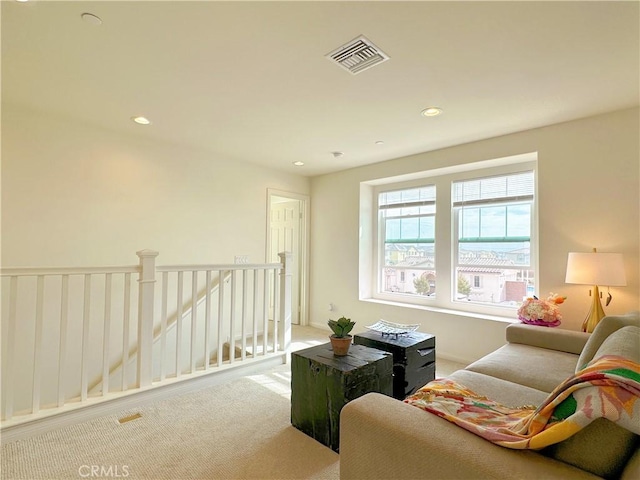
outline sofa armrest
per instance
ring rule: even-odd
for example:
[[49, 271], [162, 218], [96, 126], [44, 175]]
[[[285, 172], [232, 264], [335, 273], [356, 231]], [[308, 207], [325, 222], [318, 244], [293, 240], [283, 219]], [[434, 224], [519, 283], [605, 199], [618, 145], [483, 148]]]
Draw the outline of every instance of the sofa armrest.
[[590, 335], [589, 333], [523, 324], [510, 324], [506, 330], [506, 340], [510, 343], [518, 343], [543, 348], [571, 353], [580, 355]]
[[348, 403], [341, 411], [340, 428], [340, 480], [383, 479], [387, 480], [415, 478], [428, 479], [478, 479], [482, 478], [529, 479], [594, 479], [599, 478], [587, 472], [528, 450], [512, 450], [495, 445], [443, 419], [397, 400], [377, 393], [370, 393]]

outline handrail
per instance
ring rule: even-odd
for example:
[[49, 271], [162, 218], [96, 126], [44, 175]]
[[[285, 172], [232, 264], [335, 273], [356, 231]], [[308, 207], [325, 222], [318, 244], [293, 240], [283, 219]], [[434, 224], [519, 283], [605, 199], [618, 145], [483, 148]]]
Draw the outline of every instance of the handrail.
[[260, 270], [264, 269], [264, 270], [276, 268], [281, 268], [282, 264], [278, 262], [273, 263], [247, 264], [223, 264], [201, 265], [179, 265], [157, 266], [156, 269], [157, 272], [176, 272], [180, 271], [184, 272], [191, 271], [205, 271], [209, 270], [213, 271], [228, 270]]
[[89, 267], [4, 267], [0, 268], [0, 277], [21, 276], [40, 276], [63, 275], [107, 274], [110, 273], [139, 273], [141, 270], [140, 266], [137, 265], [133, 266], [111, 266]]
[[[109, 266], [87, 267], [4, 267], [0, 268], [0, 276], [4, 277], [17, 276], [62, 275], [102, 274], [113, 273], [139, 273], [141, 269], [137, 264], [133, 266]], [[266, 270], [281, 267], [282, 263], [274, 262], [276, 263], [254, 264], [209, 264], [199, 265], [195, 264], [185, 265], [169, 265], [156, 267], [156, 272], [172, 272], [205, 271], [209, 270], [213, 271], [228, 270]]]

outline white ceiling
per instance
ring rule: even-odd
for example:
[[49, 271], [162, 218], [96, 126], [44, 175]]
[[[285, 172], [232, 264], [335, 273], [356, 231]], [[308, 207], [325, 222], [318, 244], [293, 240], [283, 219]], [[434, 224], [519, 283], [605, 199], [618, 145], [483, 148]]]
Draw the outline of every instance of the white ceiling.
[[[321, 2], [139, 2], [19, 2], [2, 0], [2, 101], [54, 112], [113, 130], [205, 149], [218, 158], [250, 162], [305, 175], [321, 174], [638, 105], [639, 101], [639, 2]], [[324, 58], [327, 53], [362, 34], [390, 56], [390, 60], [354, 76]], [[432, 105], [445, 109], [441, 116], [426, 119], [419, 112]], [[142, 128], [129, 120], [134, 115], [147, 115], [154, 124]], [[103, 22], [99, 27], [80, 20], [84, 11], [99, 16]], [[330, 155], [333, 150], [345, 152], [339, 159]], [[291, 165], [297, 159], [306, 163], [302, 168]]]

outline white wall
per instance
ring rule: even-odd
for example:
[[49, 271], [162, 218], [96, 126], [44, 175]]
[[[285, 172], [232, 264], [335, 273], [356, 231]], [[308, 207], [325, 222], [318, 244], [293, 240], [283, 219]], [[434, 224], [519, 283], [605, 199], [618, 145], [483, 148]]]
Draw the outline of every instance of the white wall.
[[[439, 150], [318, 177], [312, 179], [311, 311], [309, 316], [313, 325], [326, 329], [326, 319], [345, 315], [356, 321], [356, 332], [380, 319], [403, 323], [421, 323], [420, 330], [436, 334], [438, 354], [445, 358], [471, 361], [504, 344], [504, 333], [507, 323], [396, 306], [375, 304], [358, 300], [359, 191], [360, 182], [449, 166], [538, 151], [539, 257], [540, 295], [553, 291], [568, 296], [568, 301], [560, 308], [565, 317], [561, 328], [578, 330], [590, 306], [587, 287], [564, 284], [566, 260], [568, 251], [590, 251], [593, 246], [604, 252], [620, 252], [624, 254], [628, 286], [611, 289], [614, 299], [610, 306], [605, 308], [606, 313], [622, 313], [640, 308], [639, 264], [640, 260], [640, 195], [639, 110], [635, 108]], [[336, 306], [334, 313], [328, 310], [329, 302]]]
[[[267, 209], [267, 188], [309, 194], [310, 179], [220, 158], [205, 152], [120, 134], [57, 117], [2, 105], [2, 266], [57, 266], [134, 265], [139, 261], [134, 252], [146, 248], [160, 251], [157, 264], [196, 263], [233, 263], [234, 255], [248, 255], [251, 262], [265, 261]], [[144, 128], [132, 124], [132, 129]]]

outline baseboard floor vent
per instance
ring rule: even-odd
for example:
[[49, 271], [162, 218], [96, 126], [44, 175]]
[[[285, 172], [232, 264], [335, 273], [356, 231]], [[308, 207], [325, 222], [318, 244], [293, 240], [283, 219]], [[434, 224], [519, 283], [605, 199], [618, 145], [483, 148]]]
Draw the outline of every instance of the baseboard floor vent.
[[118, 422], [121, 424], [123, 424], [137, 419], [142, 417], [143, 416], [139, 413], [135, 413], [135, 414], [130, 415], [119, 419]]
[[389, 59], [389, 56], [384, 53], [380, 49], [364, 36], [360, 36], [343, 46], [327, 54], [326, 57], [354, 75], [381, 63]]

